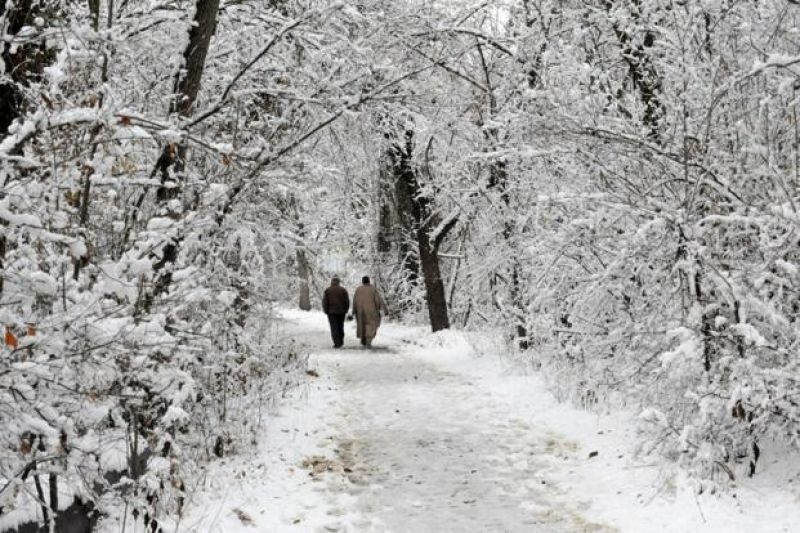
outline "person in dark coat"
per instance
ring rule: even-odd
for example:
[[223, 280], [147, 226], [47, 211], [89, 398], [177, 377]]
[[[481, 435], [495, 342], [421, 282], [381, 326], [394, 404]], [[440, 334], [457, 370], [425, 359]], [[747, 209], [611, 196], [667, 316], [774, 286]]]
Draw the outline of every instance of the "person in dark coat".
[[344, 337], [344, 321], [349, 308], [350, 302], [347, 290], [341, 286], [341, 281], [338, 276], [334, 276], [331, 281], [331, 285], [324, 291], [322, 302], [322, 310], [328, 317], [334, 348], [339, 348], [343, 345]]

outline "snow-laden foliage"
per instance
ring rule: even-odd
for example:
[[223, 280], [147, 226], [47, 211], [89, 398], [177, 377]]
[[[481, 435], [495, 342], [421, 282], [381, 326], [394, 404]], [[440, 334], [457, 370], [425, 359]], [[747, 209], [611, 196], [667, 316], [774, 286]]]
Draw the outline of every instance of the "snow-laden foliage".
[[800, 417], [797, 358], [798, 222], [797, 26], [799, 9], [793, 2], [624, 0], [471, 2], [176, 1], [148, 2], [13, 0], [0, 9], [3, 36], [0, 87], [0, 262], [4, 345], [0, 368], [0, 437], [0, 525], [54, 520], [75, 501], [103, 512], [122, 502], [142, 522], [181, 511], [196, 466], [258, 437], [256, 410], [280, 396], [304, 361], [296, 349], [275, 339], [268, 303], [290, 297], [310, 308], [328, 274], [375, 277], [397, 318], [429, 320], [433, 328], [504, 326], [513, 345], [552, 376], [555, 391], [588, 407], [609, 401], [641, 408], [643, 450], [662, 453], [711, 483], [758, 471], [759, 440], [775, 437], [797, 445]]

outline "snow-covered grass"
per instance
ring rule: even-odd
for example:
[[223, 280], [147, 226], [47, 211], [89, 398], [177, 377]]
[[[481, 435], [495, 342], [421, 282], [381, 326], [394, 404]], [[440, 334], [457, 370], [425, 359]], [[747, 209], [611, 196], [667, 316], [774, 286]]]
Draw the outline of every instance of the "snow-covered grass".
[[[729, 494], [700, 494], [670, 465], [635, 455], [637, 413], [621, 412], [598, 414], [557, 403], [541, 377], [515, 366], [492, 335], [449, 331], [431, 335], [423, 329], [386, 323], [379, 332], [376, 351], [330, 350], [324, 315], [284, 310], [285, 332], [307, 345], [311, 352], [309, 377], [269, 419], [257, 450], [251, 455], [226, 458], [210, 465], [200, 485], [194, 488], [186, 517], [172, 527], [177, 531], [236, 533], [240, 531], [544, 531], [787, 532], [800, 530], [800, 463], [786, 451], [781, 455], [764, 443], [766, 459], [754, 479], [742, 478]], [[355, 348], [352, 330], [348, 329], [347, 346]]]

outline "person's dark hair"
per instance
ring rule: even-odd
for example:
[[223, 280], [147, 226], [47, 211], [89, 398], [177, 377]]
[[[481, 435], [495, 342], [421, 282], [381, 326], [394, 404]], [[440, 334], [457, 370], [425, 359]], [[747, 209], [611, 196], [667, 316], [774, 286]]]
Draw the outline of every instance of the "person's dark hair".
[[332, 284], [336, 284], [340, 283], [341, 280], [338, 275], [334, 275], [331, 280]]
[[362, 283], [364, 284], [368, 284], [370, 283], [370, 279], [369, 276], [363, 276], [362, 279]]

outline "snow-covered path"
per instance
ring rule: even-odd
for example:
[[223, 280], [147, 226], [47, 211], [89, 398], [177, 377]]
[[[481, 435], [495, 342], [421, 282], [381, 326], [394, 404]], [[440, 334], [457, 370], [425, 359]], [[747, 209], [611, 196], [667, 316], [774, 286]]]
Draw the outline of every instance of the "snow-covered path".
[[[543, 531], [584, 529], [588, 525], [580, 513], [581, 504], [575, 497], [567, 497], [549, 474], [564, 467], [564, 460], [575, 447], [554, 435], [534, 431], [527, 422], [510, 414], [517, 410], [482, 385], [480, 378], [460, 375], [434, 365], [419, 355], [398, 350], [397, 344], [388, 341], [389, 350], [380, 352], [351, 351], [321, 352], [312, 361], [321, 374], [332, 375], [340, 394], [331, 407], [330, 431], [335, 473], [325, 476], [331, 516], [343, 513], [342, 518], [333, 518], [327, 528], [338, 529], [349, 523], [357, 530], [406, 531]], [[343, 494], [355, 497], [350, 504], [339, 507], [336, 502]]]
[[286, 331], [311, 350], [310, 365], [313, 376], [270, 421], [260, 452], [252, 457], [234, 456], [214, 465], [178, 530], [202, 532], [283, 531], [401, 532], [716, 531], [793, 531], [800, 518], [797, 495], [769, 491], [770, 476], [760, 478], [767, 485], [740, 491], [739, 497], [698, 501], [690, 491], [675, 491], [675, 479], [661, 476], [659, 469], [633, 461], [630, 446], [633, 440], [627, 418], [600, 417], [556, 403], [538, 378], [504, 370], [497, 357], [477, 357], [458, 333], [427, 335], [421, 330], [388, 324], [381, 328], [374, 351], [361, 351], [348, 328], [345, 350], [332, 350], [323, 314], [285, 311]]
[[327, 519], [318, 524], [323, 530], [371, 531], [511, 531], [606, 530], [602, 524], [592, 524], [581, 516], [581, 499], [569, 494], [553, 480], [563, 474], [577, 446], [551, 432], [535, 431], [526, 420], [513, 416], [520, 408], [510, 402], [521, 400], [498, 393], [475, 369], [468, 374], [455, 371], [462, 366], [442, 353], [437, 365], [436, 348], [425, 350], [413, 345], [408, 331], [393, 326], [383, 328], [376, 342], [378, 350], [362, 351], [350, 335], [348, 349], [334, 351], [319, 316], [295, 316], [294, 334], [315, 348], [309, 365], [321, 377], [310, 392], [309, 405], [326, 396], [317, 434], [324, 437], [323, 447], [304, 461], [315, 481]]

